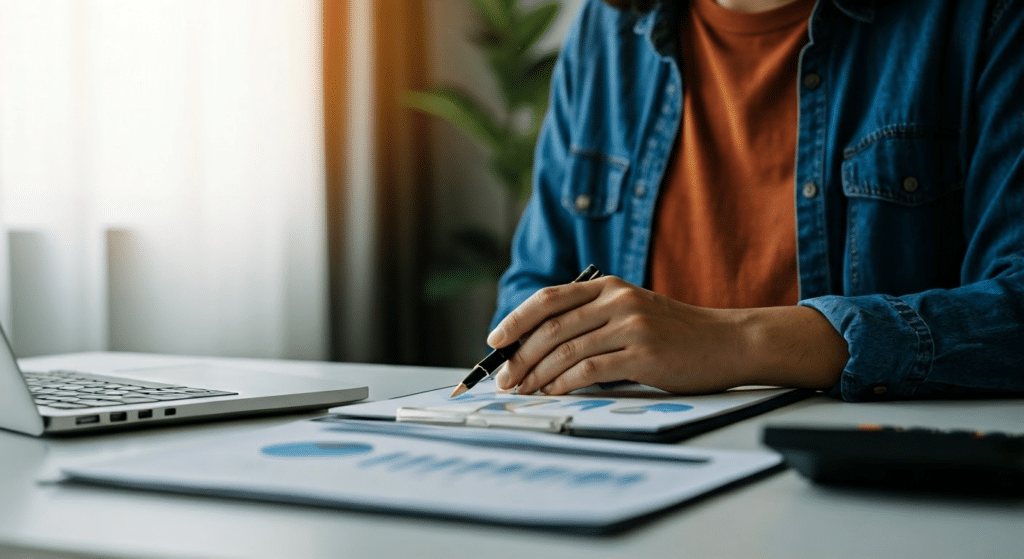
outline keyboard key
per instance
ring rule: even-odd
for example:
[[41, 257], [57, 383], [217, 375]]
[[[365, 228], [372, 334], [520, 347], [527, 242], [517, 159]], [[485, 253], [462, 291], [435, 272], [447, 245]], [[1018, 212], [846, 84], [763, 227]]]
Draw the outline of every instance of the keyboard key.
[[95, 407], [112, 406], [121, 405], [121, 402], [117, 401], [84, 399], [76, 402], [75, 404], [80, 405], [83, 407]]
[[170, 386], [154, 387], [150, 385], [138, 385], [127, 382], [112, 382], [90, 377], [74, 371], [59, 370], [46, 372], [26, 372], [25, 377], [33, 396], [40, 402], [50, 402], [42, 405], [56, 406], [65, 409], [74, 409], [90, 407], [102, 407], [126, 404], [136, 404], [227, 395], [233, 395], [237, 393], [180, 386]]

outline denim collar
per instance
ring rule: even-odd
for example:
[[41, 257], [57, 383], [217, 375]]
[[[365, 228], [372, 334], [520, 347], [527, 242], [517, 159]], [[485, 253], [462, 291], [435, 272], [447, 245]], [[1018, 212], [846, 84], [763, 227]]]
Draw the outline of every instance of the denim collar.
[[676, 40], [678, 32], [675, 27], [677, 18], [675, 17], [680, 10], [677, 6], [683, 2], [670, 2], [664, 1], [657, 3], [651, 11], [640, 16], [634, 28], [635, 34], [647, 36], [654, 50], [665, 58], [676, 57]]
[[[644, 15], [640, 15], [634, 28], [634, 33], [647, 36], [655, 50], [664, 57], [674, 56], [676, 31], [675, 26], [675, 17], [680, 10], [678, 6], [684, 2], [663, 1], [658, 3], [651, 11]], [[870, 23], [874, 20], [876, 0], [831, 0], [838, 10], [853, 19], [866, 23]], [[822, 0], [815, 4], [814, 12], [818, 10]]]
[[832, 0], [838, 10], [852, 18], [865, 23], [870, 23], [874, 21], [875, 13], [876, 0]]

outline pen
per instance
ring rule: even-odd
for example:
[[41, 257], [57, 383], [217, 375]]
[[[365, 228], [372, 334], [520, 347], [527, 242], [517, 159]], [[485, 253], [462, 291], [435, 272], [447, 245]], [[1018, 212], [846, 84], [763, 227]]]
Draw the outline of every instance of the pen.
[[[454, 398], [464, 393], [485, 378], [489, 377], [499, 366], [510, 358], [521, 345], [521, 339], [503, 347], [495, 349], [476, 365], [467, 376], [452, 392], [449, 398]], [[600, 277], [602, 273], [591, 263], [572, 283], [579, 283]]]

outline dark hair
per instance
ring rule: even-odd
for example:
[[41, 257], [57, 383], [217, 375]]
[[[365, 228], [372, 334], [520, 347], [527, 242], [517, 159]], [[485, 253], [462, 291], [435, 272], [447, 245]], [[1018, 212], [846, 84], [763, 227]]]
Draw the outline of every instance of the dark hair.
[[608, 4], [619, 9], [632, 9], [636, 11], [643, 12], [650, 11], [659, 0], [603, 0]]

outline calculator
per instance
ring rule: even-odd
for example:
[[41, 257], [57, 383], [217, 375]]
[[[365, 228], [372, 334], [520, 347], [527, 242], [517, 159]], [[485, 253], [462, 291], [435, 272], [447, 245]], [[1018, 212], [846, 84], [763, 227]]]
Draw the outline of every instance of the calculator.
[[784, 456], [787, 464], [812, 481], [821, 483], [887, 487], [946, 492], [1024, 495], [1024, 435], [998, 432], [981, 432], [966, 430], [944, 430], [863, 424], [852, 426], [767, 425], [762, 442]]

